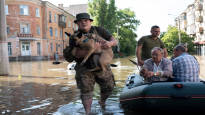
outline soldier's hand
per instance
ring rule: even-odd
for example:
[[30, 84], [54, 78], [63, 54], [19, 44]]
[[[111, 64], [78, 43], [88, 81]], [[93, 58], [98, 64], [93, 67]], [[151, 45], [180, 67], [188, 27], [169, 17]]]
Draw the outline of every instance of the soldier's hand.
[[143, 66], [144, 65], [144, 61], [142, 60], [138, 60], [138, 62], [139, 66]]
[[113, 45], [111, 41], [104, 41], [106, 42], [102, 43], [102, 48], [106, 48], [104, 49], [112, 47], [112, 45]]
[[101, 47], [102, 46], [100, 42], [96, 42], [95, 45], [95, 49], [100, 49]]

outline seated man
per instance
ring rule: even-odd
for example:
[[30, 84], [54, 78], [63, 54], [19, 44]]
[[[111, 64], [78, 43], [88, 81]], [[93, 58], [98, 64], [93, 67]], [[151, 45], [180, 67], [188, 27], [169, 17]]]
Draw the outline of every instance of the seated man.
[[181, 45], [177, 45], [174, 49], [173, 53], [175, 58], [173, 60], [173, 71], [174, 81], [185, 82], [198, 82], [200, 81], [199, 76], [199, 64], [195, 58], [196, 57], [194, 57], [190, 55], [186, 52], [186, 48], [185, 47]]
[[172, 62], [168, 59], [163, 57], [164, 50], [158, 47], [155, 47], [151, 50], [151, 54], [152, 58], [145, 60], [144, 64], [140, 72], [140, 75], [144, 77], [147, 82], [160, 81], [168, 81], [172, 76]]
[[[179, 43], [181, 44], [177, 44], [183, 46], [185, 48], [185, 52], [188, 52], [188, 46], [187, 45], [189, 44], [185, 43]], [[171, 60], [172, 62], [175, 57], [175, 55], [173, 55], [170, 60]]]

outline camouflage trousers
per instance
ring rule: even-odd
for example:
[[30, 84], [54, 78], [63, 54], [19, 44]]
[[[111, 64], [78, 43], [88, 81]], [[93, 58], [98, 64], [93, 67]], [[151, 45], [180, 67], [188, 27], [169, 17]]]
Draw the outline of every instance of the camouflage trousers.
[[93, 92], [95, 84], [96, 83], [98, 83], [100, 87], [101, 93], [102, 94], [109, 95], [112, 91], [113, 90], [115, 85], [114, 76], [110, 68], [111, 67], [108, 67], [108, 71], [105, 72], [101, 71], [95, 71], [93, 72], [89, 71], [89, 69], [84, 66], [80, 66], [79, 64], [76, 64], [75, 68], [76, 72], [76, 74], [75, 78], [77, 83], [77, 85], [81, 92], [81, 95], [86, 94], [92, 92]]

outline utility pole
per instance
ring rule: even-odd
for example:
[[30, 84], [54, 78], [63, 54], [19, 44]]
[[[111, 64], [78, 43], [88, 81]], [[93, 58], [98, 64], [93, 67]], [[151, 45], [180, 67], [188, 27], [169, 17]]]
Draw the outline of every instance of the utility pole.
[[117, 46], [117, 51], [120, 52], [120, 48], [119, 35], [119, 26], [117, 24], [117, 43], [118, 41]]
[[181, 32], [180, 27], [180, 17], [177, 17], [178, 23], [178, 31], [179, 29], [178, 34], [179, 40], [179, 44], [181, 44], [181, 34], [180, 30]]
[[[175, 19], [176, 22], [177, 20], [178, 26], [177, 24], [178, 28], [178, 36], [179, 44], [181, 44], [181, 35], [180, 28], [180, 24], [181, 20], [180, 22], [180, 16], [177, 16]], [[176, 16], [172, 14], [171, 14], [167, 14], [169, 15]]]
[[8, 48], [7, 37], [6, 26], [7, 26], [6, 22], [5, 9], [5, 0], [0, 0], [0, 75], [8, 75], [9, 73], [9, 67], [8, 52]]

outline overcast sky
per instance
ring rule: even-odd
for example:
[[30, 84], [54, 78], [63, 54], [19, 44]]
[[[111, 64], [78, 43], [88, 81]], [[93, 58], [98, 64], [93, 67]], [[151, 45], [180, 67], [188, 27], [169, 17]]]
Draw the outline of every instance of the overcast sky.
[[[117, 8], [123, 9], [125, 8], [129, 8], [136, 13], [136, 18], [140, 20], [141, 23], [136, 32], [138, 36], [138, 38], [144, 35], [146, 35], [150, 34], [150, 29], [152, 25], [159, 25], [161, 28], [161, 32], [166, 31], [168, 25], [174, 25], [174, 19], [187, 8], [188, 5], [193, 3], [195, 1], [193, 0], [115, 0]], [[84, 4], [88, 3], [88, 0], [47, 0], [56, 5], [63, 3], [65, 7], [66, 6], [72, 5], [75, 4]], [[170, 14], [172, 15], [167, 15]]]

